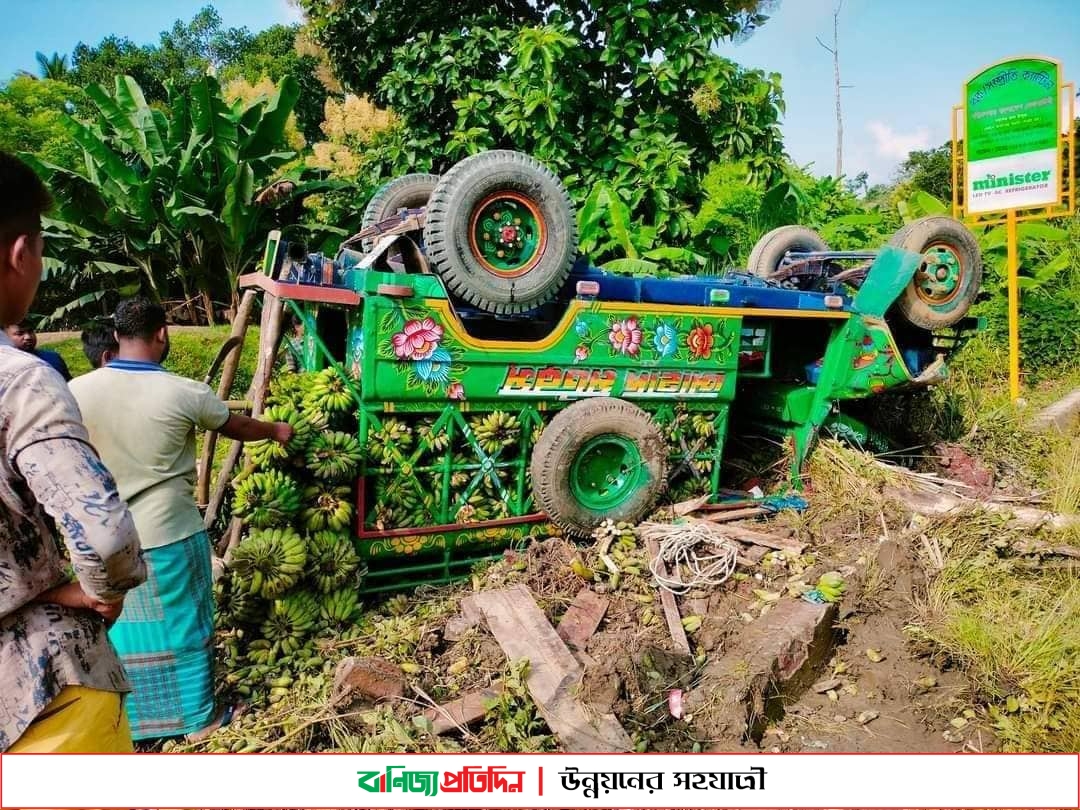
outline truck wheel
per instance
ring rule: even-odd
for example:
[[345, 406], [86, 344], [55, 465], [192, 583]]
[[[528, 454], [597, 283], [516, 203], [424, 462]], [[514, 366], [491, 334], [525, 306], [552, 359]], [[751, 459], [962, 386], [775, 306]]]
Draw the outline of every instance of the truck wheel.
[[632, 403], [619, 399], [598, 398], [577, 401], [555, 415], [544, 430], [533, 451], [530, 468], [534, 497], [550, 520], [573, 536], [586, 537], [605, 519], [637, 523], [653, 509], [666, 485], [667, 451], [662, 435], [647, 413]]
[[[400, 208], [418, 208], [426, 206], [431, 195], [439, 180], [438, 175], [415, 173], [399, 177], [385, 184], [379, 189], [366, 206], [361, 222], [361, 231], [384, 220], [392, 218]], [[364, 252], [370, 251], [377, 240], [377, 236], [362, 240], [362, 248]]]
[[894, 235], [890, 244], [921, 255], [923, 259], [914, 277], [897, 301], [897, 310], [911, 325], [931, 331], [954, 325], [964, 317], [979, 293], [982, 275], [981, 256], [977, 241], [968, 229], [959, 221], [943, 216], [931, 216], [909, 223]]
[[[790, 251], [802, 252], [825, 251], [829, 249], [825, 242], [815, 231], [802, 226], [790, 225], [773, 229], [760, 238], [751, 251], [748, 261], [748, 270], [750, 274], [767, 280], [777, 271], [786, 253]], [[786, 286], [798, 286], [798, 278], [791, 278], [791, 284]]]
[[565, 281], [576, 255], [576, 225], [571, 201], [561, 181], [545, 166], [528, 155], [511, 151], [488, 151], [468, 158], [455, 165], [440, 181], [432, 195], [423, 234], [430, 261], [450, 291], [476, 307], [497, 314], [523, 312], [551, 300]]

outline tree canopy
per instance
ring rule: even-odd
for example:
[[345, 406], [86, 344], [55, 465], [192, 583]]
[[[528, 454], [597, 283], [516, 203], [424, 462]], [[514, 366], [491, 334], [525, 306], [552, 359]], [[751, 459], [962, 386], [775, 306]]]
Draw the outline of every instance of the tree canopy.
[[668, 236], [686, 236], [697, 182], [713, 160], [741, 161], [752, 178], [769, 181], [779, 174], [784, 151], [777, 121], [783, 110], [779, 76], [742, 68], [712, 51], [718, 40], [738, 36], [764, 22], [763, 3], [746, 0], [704, 3], [648, 0], [574, 0], [567, 2], [520, 0], [418, 0], [405, 15], [397, 5], [374, 0], [340, 3], [327, 0], [301, 0], [317, 42], [325, 48], [336, 74], [349, 90], [367, 96], [400, 116], [403, 130], [385, 159], [394, 170], [444, 170], [463, 155], [489, 148], [513, 148], [533, 154], [559, 172], [580, 202], [600, 179], [611, 184], [636, 219]]

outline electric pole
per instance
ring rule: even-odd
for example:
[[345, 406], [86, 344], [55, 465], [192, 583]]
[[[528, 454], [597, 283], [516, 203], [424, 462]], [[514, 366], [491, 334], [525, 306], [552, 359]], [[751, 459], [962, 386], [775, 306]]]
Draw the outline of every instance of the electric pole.
[[839, 1], [833, 13], [834, 26], [833, 46], [829, 47], [816, 36], [818, 44], [833, 55], [836, 120], [836, 179], [842, 178], [843, 173], [843, 131], [841, 101], [841, 90], [838, 45], [838, 30], [839, 16], [842, 8], [843, 0]]

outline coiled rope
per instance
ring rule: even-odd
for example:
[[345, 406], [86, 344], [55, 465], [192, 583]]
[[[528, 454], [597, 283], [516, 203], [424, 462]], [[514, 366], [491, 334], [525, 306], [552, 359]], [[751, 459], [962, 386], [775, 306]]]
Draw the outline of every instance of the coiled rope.
[[[724, 583], [735, 571], [739, 549], [737, 545], [723, 534], [721, 529], [705, 521], [688, 520], [676, 523], [643, 523], [638, 528], [638, 534], [644, 541], [655, 540], [659, 547], [659, 553], [648, 565], [659, 587], [678, 595], [703, 587], [715, 587]], [[668, 565], [674, 573], [668, 574]]]

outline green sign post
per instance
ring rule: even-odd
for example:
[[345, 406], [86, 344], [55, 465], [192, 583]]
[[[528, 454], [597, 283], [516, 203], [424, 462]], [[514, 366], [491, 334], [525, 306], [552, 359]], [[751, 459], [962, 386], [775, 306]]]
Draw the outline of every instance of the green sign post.
[[984, 70], [968, 81], [965, 87], [966, 207], [969, 214], [987, 213], [1058, 204], [1061, 198], [1060, 167], [1060, 108], [1059, 65], [1054, 61], [1038, 58], [1022, 58], [1000, 63]]
[[[954, 214], [959, 218], [969, 218], [987, 226], [1004, 220], [1007, 227], [1010, 365], [1010, 391], [1013, 402], [1020, 398], [1019, 340], [1019, 304], [1017, 226], [1019, 220], [1042, 219], [1071, 213], [1075, 208], [1072, 175], [1073, 151], [1071, 85], [1063, 84], [1060, 62], [1046, 57], [1029, 56], [1005, 60], [985, 68], [965, 82], [963, 93], [964, 103], [953, 111], [953, 164]], [[957, 114], [962, 111], [963, 135], [958, 134]], [[1063, 96], [1068, 107], [1066, 117], [1062, 116]], [[1062, 158], [1067, 145], [1068, 159]]]

